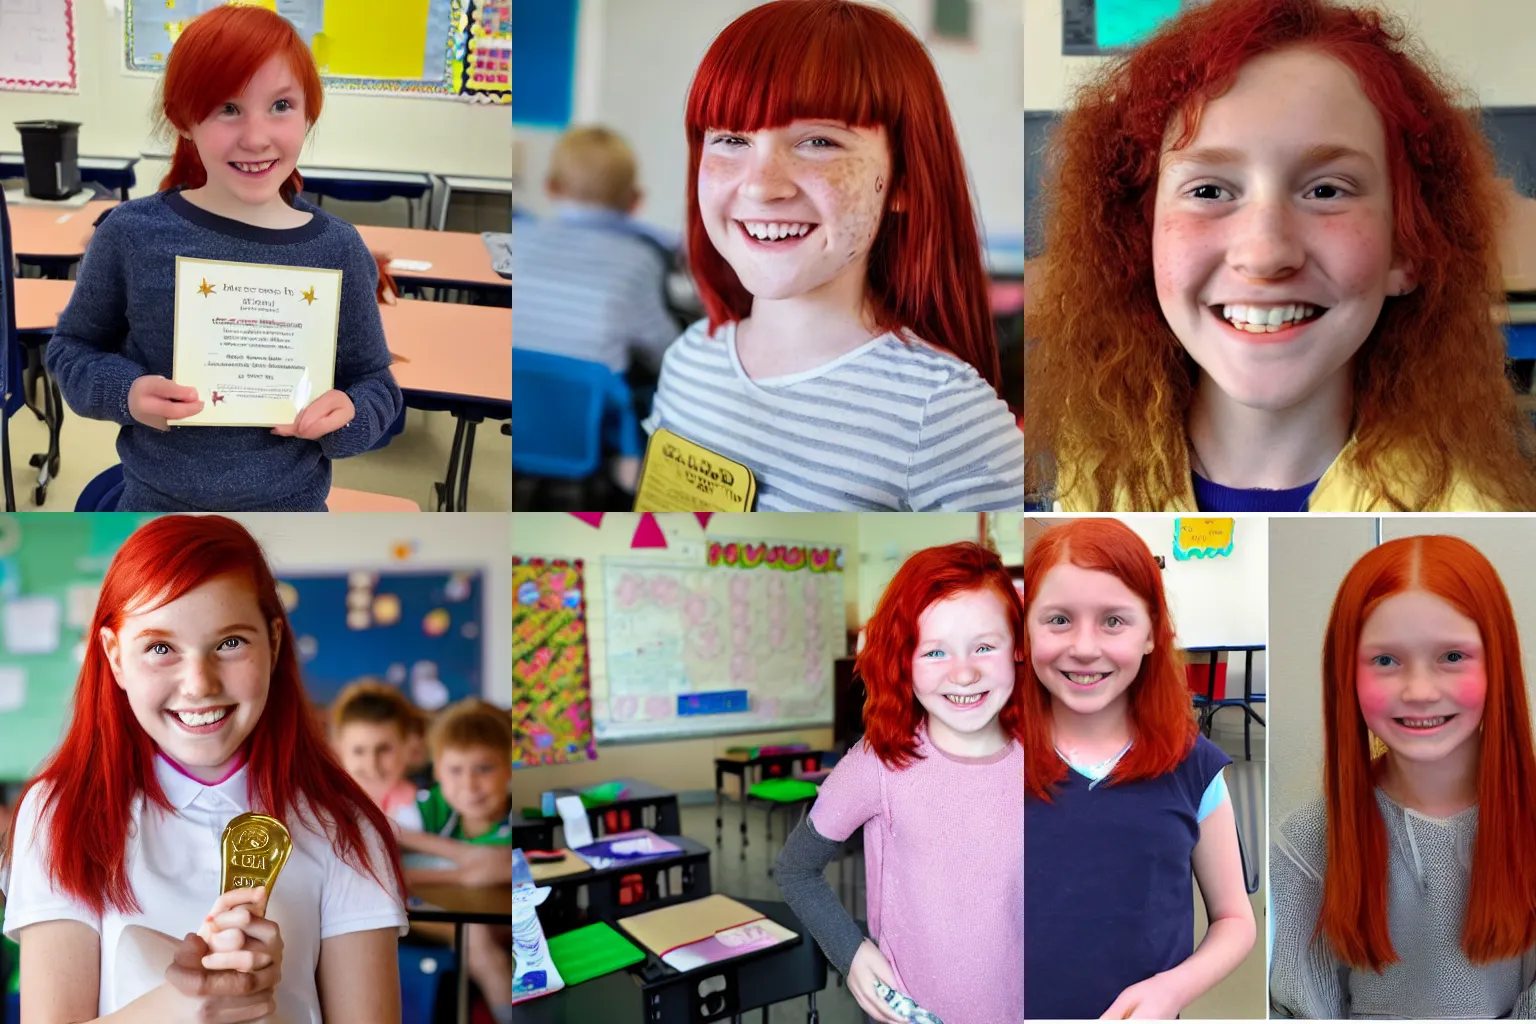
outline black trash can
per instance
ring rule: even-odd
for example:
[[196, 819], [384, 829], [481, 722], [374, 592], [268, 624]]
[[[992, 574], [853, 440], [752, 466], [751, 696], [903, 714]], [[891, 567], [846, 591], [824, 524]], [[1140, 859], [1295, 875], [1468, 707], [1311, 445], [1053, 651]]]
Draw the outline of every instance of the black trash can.
[[58, 121], [31, 121], [14, 123], [21, 137], [25, 170], [25, 194], [32, 198], [46, 200], [63, 200], [79, 192], [82, 188], [78, 164], [78, 123]]

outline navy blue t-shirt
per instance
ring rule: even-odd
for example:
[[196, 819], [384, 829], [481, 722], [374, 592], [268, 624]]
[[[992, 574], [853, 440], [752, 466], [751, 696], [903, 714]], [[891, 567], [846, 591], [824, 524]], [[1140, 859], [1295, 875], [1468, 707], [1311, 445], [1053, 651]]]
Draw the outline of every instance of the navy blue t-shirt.
[[1208, 784], [1231, 759], [1202, 735], [1188, 755], [1170, 774], [1130, 783], [1098, 782], [1070, 770], [1048, 804], [1027, 796], [1025, 822], [1025, 1016], [1029, 1019], [1093, 1019], [1101, 1016], [1125, 988], [1184, 962], [1194, 949], [1192, 854], [1200, 834], [1198, 811]]

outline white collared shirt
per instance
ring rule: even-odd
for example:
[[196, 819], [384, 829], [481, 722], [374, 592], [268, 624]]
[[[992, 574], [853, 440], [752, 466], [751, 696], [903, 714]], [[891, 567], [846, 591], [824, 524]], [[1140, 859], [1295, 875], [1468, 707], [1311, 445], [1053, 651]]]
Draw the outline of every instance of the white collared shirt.
[[[0, 870], [0, 888], [6, 895], [5, 934], [14, 941], [29, 924], [69, 919], [89, 925], [101, 938], [99, 1015], [115, 1012], [161, 984], [173, 950], [185, 934], [197, 931], [219, 894], [221, 836], [230, 818], [250, 810], [244, 766], [220, 784], [208, 786], [185, 775], [157, 754], [154, 762], [157, 779], [176, 812], [173, 816], [152, 805], [147, 815], [142, 795], [135, 802], [125, 860], [129, 881], [142, 913], [128, 916], [109, 906], [100, 917], [52, 887], [48, 878], [45, 840], [37, 831], [41, 794], [30, 790], [15, 816], [14, 860], [8, 870]], [[372, 865], [389, 889], [345, 863], [313, 825], [285, 820], [293, 841], [293, 850], [272, 891], [266, 916], [279, 925], [284, 944], [282, 979], [277, 989], [278, 1013], [269, 1019], [277, 1024], [323, 1024], [315, 976], [322, 939], [355, 932], [394, 927], [402, 936], [409, 929], [403, 904], [393, 889], [393, 874], [376, 833], [363, 822]]]

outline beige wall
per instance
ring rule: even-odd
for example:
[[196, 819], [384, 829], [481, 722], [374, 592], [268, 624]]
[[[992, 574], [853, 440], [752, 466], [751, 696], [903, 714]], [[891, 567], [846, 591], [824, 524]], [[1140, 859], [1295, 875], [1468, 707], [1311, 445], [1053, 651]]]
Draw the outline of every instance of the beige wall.
[[1407, 516], [1382, 518], [1333, 517], [1277, 518], [1271, 521], [1271, 668], [1286, 696], [1268, 707], [1276, 741], [1269, 746], [1271, 821], [1277, 825], [1301, 804], [1320, 792], [1323, 755], [1321, 653], [1326, 623], [1335, 594], [1349, 568], [1373, 545], [1379, 521], [1383, 540], [1412, 535], [1443, 533], [1462, 537], [1479, 548], [1495, 566], [1508, 592], [1526, 644], [1523, 652], [1527, 678], [1531, 680], [1536, 629], [1536, 578], [1531, 577], [1529, 552], [1536, 541], [1536, 520], [1528, 518], [1432, 517]]
[[[1377, 0], [1377, 6], [1401, 17], [1416, 38], [1423, 42], [1450, 75], [1475, 93], [1480, 106], [1536, 105], [1536, 63], [1531, 60], [1531, 40], [1536, 38], [1536, 4], [1525, 0]], [[1027, 110], [1052, 110], [1064, 107], [1072, 85], [1087, 68], [1099, 65], [1103, 58], [1061, 56], [1061, 0], [1024, 0], [1024, 101]]]
[[[598, 530], [565, 513], [516, 513], [512, 515], [513, 552], [519, 556], [584, 558], [589, 658], [593, 703], [605, 701], [608, 693], [604, 620], [603, 557], [645, 558], [674, 563], [700, 557], [707, 538], [749, 537], [843, 545], [845, 553], [844, 591], [848, 629], [855, 630], [870, 616], [886, 583], [904, 558], [919, 548], [979, 537], [979, 516], [973, 513], [764, 513], [715, 515], [704, 531], [692, 515], [664, 515], [657, 517], [668, 540], [668, 549], [632, 551], [629, 546], [639, 517], [630, 513], [608, 514]], [[713, 789], [713, 759], [730, 746], [804, 741], [818, 747], [831, 745], [831, 727], [650, 743], [601, 744], [597, 761], [516, 771], [513, 786], [526, 805], [543, 789], [584, 786], [619, 777], [634, 776], [675, 791]], [[989, 516], [989, 531], [1006, 563], [1022, 561], [1022, 513]]]
[[[327, 92], [323, 112], [301, 161], [322, 166], [510, 178], [510, 108], [438, 99], [371, 96], [355, 93]], [[72, 96], [0, 91], [0, 151], [19, 151], [20, 143], [13, 121], [55, 119], [80, 122], [80, 153], [95, 156], [136, 156], [143, 152], [165, 152], [163, 145], [150, 137], [157, 76], [122, 71], [124, 36], [120, 14], [112, 14], [101, 0], [79, 0], [74, 4], [80, 91]], [[134, 197], [154, 192], [164, 171], [164, 162], [143, 160], [136, 169], [138, 181]]]

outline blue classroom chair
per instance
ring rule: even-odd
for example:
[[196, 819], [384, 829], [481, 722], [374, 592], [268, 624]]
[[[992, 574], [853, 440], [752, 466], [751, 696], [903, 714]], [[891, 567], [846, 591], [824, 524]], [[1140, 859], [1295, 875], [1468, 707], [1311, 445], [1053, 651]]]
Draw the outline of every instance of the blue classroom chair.
[[513, 353], [513, 474], [567, 480], [582, 480], [595, 475], [606, 452], [639, 456], [643, 450], [630, 392], [624, 378], [600, 363], [516, 348]]
[[403, 944], [398, 947], [398, 956], [401, 991], [402, 1024], [433, 1024], [442, 978], [456, 971], [455, 951], [447, 947], [410, 945]]
[[122, 464], [117, 464], [103, 471], [86, 484], [76, 502], [74, 512], [110, 512], [116, 510], [125, 485]]

